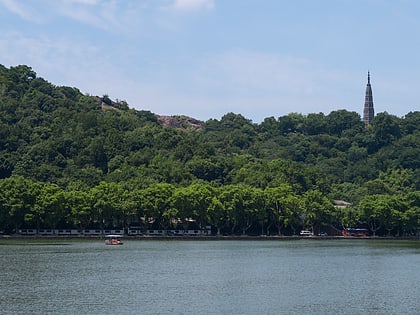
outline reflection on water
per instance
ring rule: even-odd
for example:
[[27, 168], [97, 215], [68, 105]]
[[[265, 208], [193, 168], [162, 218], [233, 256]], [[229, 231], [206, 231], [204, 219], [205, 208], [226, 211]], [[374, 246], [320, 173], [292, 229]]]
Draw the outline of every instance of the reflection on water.
[[259, 241], [165, 241], [125, 240], [124, 246], [105, 246], [101, 240], [0, 240], [0, 292], [0, 312], [6, 314], [218, 314], [351, 314], [355, 313], [374, 314], [420, 314], [419, 288], [420, 280], [420, 241], [331, 240]]

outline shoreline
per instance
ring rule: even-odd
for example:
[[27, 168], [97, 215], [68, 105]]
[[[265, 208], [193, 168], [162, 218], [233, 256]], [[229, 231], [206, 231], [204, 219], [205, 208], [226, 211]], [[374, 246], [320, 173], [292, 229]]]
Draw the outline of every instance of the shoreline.
[[[420, 241], [420, 237], [413, 236], [409, 237], [375, 236], [358, 237], [342, 236], [301, 236], [297, 235], [293, 236], [277, 236], [279, 235], [267, 236], [263, 235], [259, 236], [237, 235], [230, 235], [224, 236], [220, 235], [204, 236], [131, 236], [121, 235], [126, 240], [177, 240], [202, 241], [239, 240], [258, 240], [260, 241], [267, 240], [343, 240], [409, 240]], [[105, 239], [106, 235], [79, 236], [63, 235], [64, 236], [54, 235], [0, 235], [0, 239], [11, 239], [15, 240], [20, 239], [78, 239], [82, 240], [99, 239]]]

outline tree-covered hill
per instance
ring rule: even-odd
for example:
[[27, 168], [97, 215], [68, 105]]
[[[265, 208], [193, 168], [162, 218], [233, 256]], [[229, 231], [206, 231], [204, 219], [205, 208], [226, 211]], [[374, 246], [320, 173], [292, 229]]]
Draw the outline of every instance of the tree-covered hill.
[[[131, 109], [125, 101], [113, 101], [106, 95], [96, 97], [82, 94], [77, 88], [56, 86], [41, 78], [28, 66], [5, 67], [0, 65], [0, 230], [10, 231], [24, 226], [45, 227], [128, 226], [131, 222], [142, 226], [163, 228], [195, 222], [198, 226], [212, 225], [214, 229], [232, 233], [291, 233], [303, 227], [311, 227], [316, 230], [354, 225], [368, 226], [373, 233], [414, 234], [420, 230], [420, 112], [411, 112], [400, 118], [384, 112], [377, 114], [372, 124], [365, 128], [358, 113], [339, 109], [328, 114], [316, 113], [305, 115], [293, 113], [278, 118], [269, 117], [257, 125], [239, 114], [228, 113], [219, 120], [213, 119], [203, 122], [184, 116], [174, 117], [158, 116], [150, 112]], [[353, 204], [350, 208], [333, 207], [333, 200], [344, 200]]]

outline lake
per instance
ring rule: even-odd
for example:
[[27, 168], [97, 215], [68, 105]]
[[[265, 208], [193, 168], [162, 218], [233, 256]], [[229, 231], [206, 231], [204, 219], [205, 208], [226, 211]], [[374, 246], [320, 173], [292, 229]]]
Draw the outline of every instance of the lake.
[[222, 240], [218, 241], [152, 240], [124, 240], [124, 246], [105, 246], [102, 239], [77, 240], [65, 239], [0, 239], [0, 314], [359, 314], [420, 314], [420, 241], [362, 240]]

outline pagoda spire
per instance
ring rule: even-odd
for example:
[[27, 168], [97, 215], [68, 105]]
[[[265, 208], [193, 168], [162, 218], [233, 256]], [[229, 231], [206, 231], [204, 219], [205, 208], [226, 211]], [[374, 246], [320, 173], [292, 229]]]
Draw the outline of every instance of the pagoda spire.
[[370, 80], [370, 73], [368, 70], [368, 78], [366, 87], [365, 98], [364, 108], [363, 115], [363, 121], [365, 125], [366, 126], [370, 125], [373, 120], [374, 116], [374, 110], [373, 97], [371, 85]]

